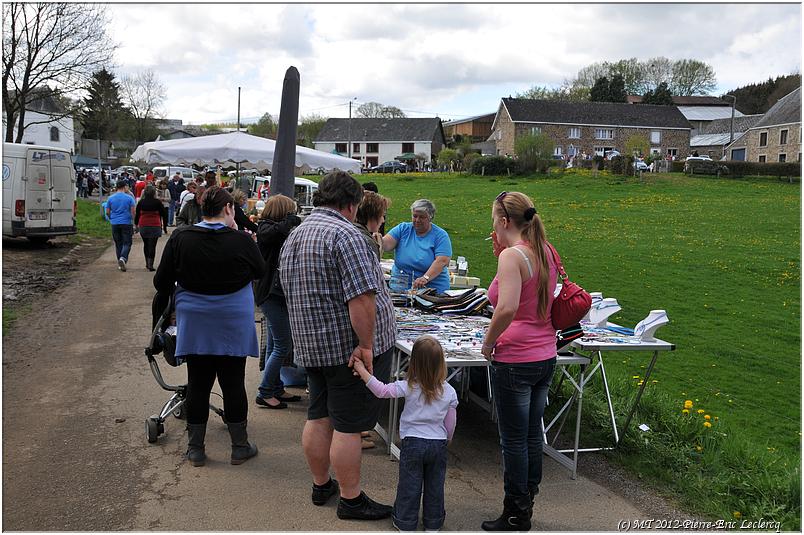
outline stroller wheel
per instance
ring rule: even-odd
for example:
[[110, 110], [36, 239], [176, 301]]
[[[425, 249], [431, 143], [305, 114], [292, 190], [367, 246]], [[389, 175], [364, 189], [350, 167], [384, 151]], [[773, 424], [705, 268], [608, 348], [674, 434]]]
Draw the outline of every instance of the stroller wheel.
[[[157, 419], [153, 416], [146, 419], [145, 422], [147, 441], [150, 443], [155, 443], [160, 433], [160, 425]], [[164, 432], [163, 428], [161, 431]]]

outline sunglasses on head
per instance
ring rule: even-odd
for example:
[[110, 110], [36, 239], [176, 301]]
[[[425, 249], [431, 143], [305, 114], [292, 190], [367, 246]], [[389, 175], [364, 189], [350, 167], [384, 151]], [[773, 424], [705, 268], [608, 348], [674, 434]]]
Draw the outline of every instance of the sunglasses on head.
[[510, 219], [511, 219], [503, 202], [503, 200], [506, 196], [508, 193], [507, 191], [503, 191], [495, 198], [495, 202], [499, 202], [505, 214], [506, 218], [510, 221]]

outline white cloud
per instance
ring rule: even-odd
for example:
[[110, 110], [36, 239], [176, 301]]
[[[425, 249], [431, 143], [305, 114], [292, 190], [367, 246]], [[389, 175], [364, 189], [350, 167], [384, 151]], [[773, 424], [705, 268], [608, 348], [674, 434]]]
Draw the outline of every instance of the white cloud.
[[317, 4], [263, 5], [243, 4], [110, 4], [113, 21], [112, 37], [120, 44], [116, 58], [120, 74], [152, 67], [168, 87], [168, 116], [190, 122], [231, 119], [236, 116], [237, 86], [242, 86], [242, 117], [279, 113], [283, 74], [289, 65], [297, 66], [301, 75], [300, 114], [314, 112], [329, 116], [346, 116], [346, 101], [356, 96], [359, 102], [376, 101], [410, 110], [439, 110], [445, 113], [484, 113], [489, 106], [487, 98], [471, 110], [471, 99], [493, 88], [502, 88], [501, 97], [536, 84], [557, 85], [590, 63], [633, 57], [697, 58], [714, 66], [721, 88], [732, 88], [800, 69], [801, 13], [800, 5], [714, 4]]

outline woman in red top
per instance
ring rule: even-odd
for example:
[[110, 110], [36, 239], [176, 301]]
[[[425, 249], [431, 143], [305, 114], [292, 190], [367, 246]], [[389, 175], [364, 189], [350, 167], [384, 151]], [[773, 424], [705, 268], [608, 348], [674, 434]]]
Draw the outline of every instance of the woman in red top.
[[142, 239], [144, 246], [144, 253], [146, 264], [147, 271], [155, 271], [154, 264], [156, 252], [156, 246], [158, 239], [163, 232], [167, 233], [167, 225], [168, 213], [162, 202], [156, 198], [156, 190], [153, 184], [148, 184], [145, 188], [142, 197], [136, 206], [134, 223], [135, 227], [139, 227], [139, 233]]
[[556, 363], [556, 332], [552, 325], [550, 312], [557, 278], [557, 269], [549, 252], [544, 227], [529, 197], [519, 192], [502, 192], [494, 201], [492, 210], [494, 254], [499, 258], [497, 274], [489, 288], [488, 296], [495, 309], [483, 343], [482, 352], [491, 362], [492, 384], [497, 414], [504, 469], [504, 511], [498, 520], [482, 522], [482, 529], [488, 531], [526, 531], [530, 529], [533, 503], [542, 475], [542, 419], [548, 389]]

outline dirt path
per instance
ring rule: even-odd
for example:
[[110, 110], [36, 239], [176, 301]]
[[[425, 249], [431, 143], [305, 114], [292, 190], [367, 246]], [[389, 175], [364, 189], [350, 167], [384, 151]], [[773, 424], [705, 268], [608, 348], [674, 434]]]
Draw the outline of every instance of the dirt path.
[[[3, 529], [38, 531], [184, 530], [205, 531], [392, 531], [391, 521], [361, 523], [338, 521], [333, 506], [313, 507], [309, 501], [310, 478], [299, 444], [307, 400], [284, 411], [259, 410], [251, 404], [249, 432], [261, 451], [256, 458], [237, 468], [228, 464], [228, 434], [219, 419], [211, 417], [207, 435], [208, 465], [194, 469], [182, 460], [186, 438], [181, 422], [172, 418], [166, 422], [167, 433], [154, 446], [145, 443], [144, 417], [157, 412], [169, 395], [156, 385], [143, 354], [150, 326], [151, 274], [144, 270], [141, 241], [136, 237], [127, 274], [117, 271], [112, 248], [60, 281], [56, 288], [31, 302], [31, 310], [3, 338]], [[616, 530], [619, 519], [647, 518], [678, 513], [650, 493], [634, 494], [640, 487], [621, 476], [613, 479], [621, 490], [607, 488], [599, 463], [589, 457], [597, 476], [571, 481], [566, 470], [545, 457], [545, 478], [536, 506], [534, 530], [567, 531]], [[481, 521], [499, 513], [502, 488], [499, 449], [494, 425], [486, 413], [468, 403], [459, 406], [458, 429], [450, 453], [446, 495], [446, 531], [477, 531]], [[378, 448], [366, 451], [363, 464], [363, 485], [376, 500], [393, 502], [398, 467]], [[247, 391], [254, 394], [260, 376], [255, 358], [247, 366]], [[184, 369], [160, 366], [168, 381], [184, 383]]]

